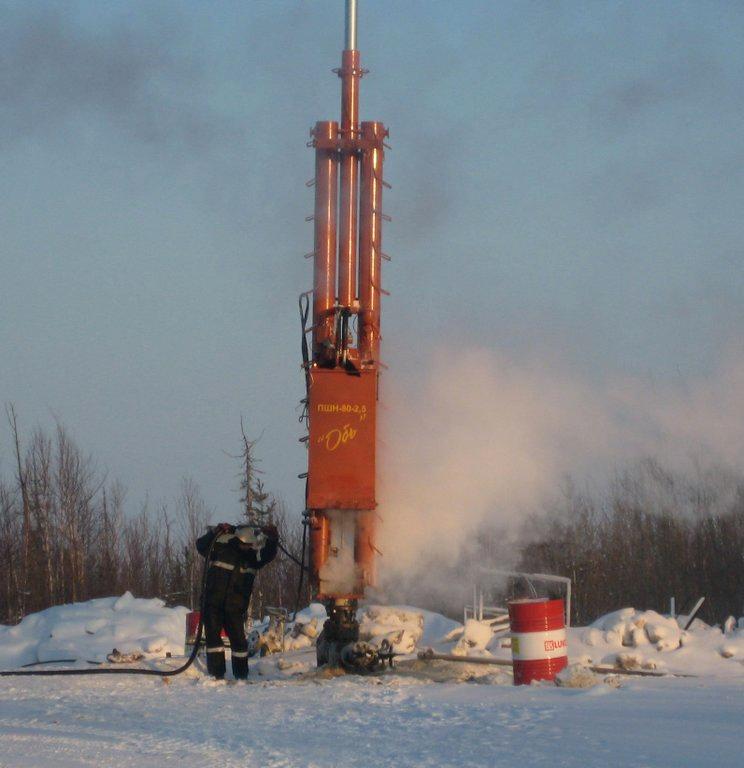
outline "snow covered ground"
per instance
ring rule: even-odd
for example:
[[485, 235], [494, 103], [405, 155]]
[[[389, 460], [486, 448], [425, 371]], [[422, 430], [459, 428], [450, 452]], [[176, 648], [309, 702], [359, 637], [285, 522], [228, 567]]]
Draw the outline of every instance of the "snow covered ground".
[[[406, 660], [379, 678], [335, 677], [313, 670], [314, 648], [307, 647], [252, 662], [250, 682], [237, 684], [210, 681], [199, 667], [173, 679], [103, 676], [84, 678], [0, 678], [0, 766], [245, 766], [287, 767], [356, 766], [599, 766], [735, 768], [744, 764], [744, 667], [741, 662], [743, 631], [731, 625], [727, 633], [702, 625], [685, 636], [667, 619], [627, 609], [570, 633], [570, 654], [576, 659], [591, 655], [594, 662], [604, 662], [620, 653], [636, 653], [642, 666], [652, 659], [670, 669], [697, 670], [699, 678], [622, 678], [619, 688], [602, 683], [586, 689], [559, 688], [551, 684], [514, 688], [504, 669], [457, 663]], [[10, 659], [11, 645], [17, 663], [50, 650], [30, 629], [53, 635], [58, 625], [67, 626], [66, 650], [76, 651], [74, 626], [84, 623], [82, 642], [90, 642], [116, 636], [131, 648], [159, 635], [180, 649], [183, 629], [175, 633], [177, 614], [151, 601], [126, 600], [116, 612], [114, 599], [108, 604], [61, 607], [8, 638], [11, 629], [0, 627], [0, 659]], [[425, 612], [419, 645], [432, 644], [445, 651], [460, 641], [458, 623]], [[372, 611], [366, 621], [369, 633], [378, 637], [417, 629], [405, 610], [397, 609], [391, 615]], [[499, 640], [467, 650], [475, 655], [508, 654]], [[677, 632], [683, 646], [658, 650], [674, 644]], [[178, 658], [160, 663], [177, 665]], [[78, 611], [75, 621], [66, 611]], [[116, 615], [128, 610], [128, 620]], [[150, 610], [150, 623], [141, 618]]]
[[578, 690], [557, 688], [422, 682], [393, 674], [376, 680], [347, 677], [308, 682], [272, 681], [229, 686], [191, 677], [176, 678], [167, 686], [157, 679], [44, 678], [0, 680], [0, 766], [204, 766], [320, 767], [325, 766], [600, 766], [734, 768], [742, 765], [744, 750], [744, 684], [724, 680], [634, 679], [615, 690], [606, 686]]

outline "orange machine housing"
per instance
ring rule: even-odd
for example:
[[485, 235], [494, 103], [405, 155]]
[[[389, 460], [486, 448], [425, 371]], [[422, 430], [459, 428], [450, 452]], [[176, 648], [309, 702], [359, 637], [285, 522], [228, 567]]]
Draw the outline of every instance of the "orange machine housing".
[[310, 568], [316, 599], [325, 600], [331, 616], [340, 604], [353, 619], [353, 602], [362, 597], [366, 586], [374, 583], [376, 511], [375, 484], [376, 421], [379, 369], [381, 276], [382, 203], [385, 126], [379, 122], [359, 122], [359, 83], [364, 74], [353, 34], [349, 36], [349, 10], [356, 5], [347, 1], [347, 42], [337, 74], [341, 80], [341, 121], [319, 121], [311, 132], [315, 153], [314, 266], [312, 352], [306, 360], [307, 408], [309, 425], [306, 511], [310, 532]]
[[375, 451], [376, 429], [377, 375], [376, 370], [364, 369], [354, 376], [341, 368], [313, 368], [309, 392], [310, 427], [307, 506], [311, 509], [371, 510], [375, 508]]
[[[377, 370], [365, 368], [355, 375], [341, 368], [316, 368], [312, 370], [308, 406], [310, 417], [307, 505], [313, 512], [310, 529], [311, 567], [316, 589], [316, 599], [354, 599], [363, 596], [365, 588], [375, 582], [375, 532], [376, 528], [375, 471]], [[338, 556], [333, 527], [339, 523], [338, 516], [342, 516], [354, 527], [353, 539], [346, 542], [346, 546], [353, 546], [353, 571], [348, 587], [341, 589], [329, 588], [322, 575], [329, 558]]]

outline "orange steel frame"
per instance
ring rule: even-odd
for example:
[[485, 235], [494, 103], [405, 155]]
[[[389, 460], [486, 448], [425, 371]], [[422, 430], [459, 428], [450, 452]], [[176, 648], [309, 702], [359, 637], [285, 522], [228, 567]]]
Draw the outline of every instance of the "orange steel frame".
[[[381, 122], [359, 122], [359, 85], [363, 74], [358, 49], [345, 49], [337, 73], [341, 81], [341, 121], [319, 121], [311, 133], [315, 156], [314, 263], [312, 354], [307, 366], [309, 416], [307, 510], [310, 529], [310, 566], [316, 598], [324, 600], [359, 599], [374, 580], [376, 508], [375, 487], [376, 417], [379, 376], [383, 166], [386, 130]], [[339, 514], [353, 516], [355, 578], [352, 591], [341, 595], [325, 589], [320, 574], [329, 557], [333, 557], [333, 517]]]

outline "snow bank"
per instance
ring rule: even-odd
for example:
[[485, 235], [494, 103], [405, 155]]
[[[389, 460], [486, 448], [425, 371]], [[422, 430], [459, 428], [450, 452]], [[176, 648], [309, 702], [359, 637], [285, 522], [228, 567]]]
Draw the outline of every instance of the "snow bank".
[[462, 628], [461, 624], [440, 614], [410, 606], [391, 606], [367, 605], [359, 609], [358, 618], [360, 625], [360, 638], [378, 646], [385, 638], [391, 643], [396, 653], [407, 654], [413, 653], [417, 647], [429, 646], [442, 642], [447, 635]]
[[744, 626], [732, 618], [726, 621], [723, 627], [712, 627], [697, 619], [688, 631], [682, 630], [683, 616], [679, 620], [651, 611], [642, 611], [627, 607], [600, 617], [587, 628], [572, 628], [568, 633], [570, 658], [581, 662], [622, 667], [628, 669], [650, 669], [698, 675], [744, 676]]
[[[689, 630], [682, 630], [686, 617], [672, 618], [655, 612], [626, 607], [602, 616], [587, 627], [574, 627], [567, 630], [569, 663], [573, 664], [618, 667], [626, 669], [641, 669], [709, 677], [735, 677], [744, 679], [744, 620], [729, 618], [722, 627], [710, 626], [696, 619]], [[430, 645], [440, 652], [464, 656], [491, 656], [502, 659], [511, 659], [511, 652], [508, 634], [494, 633], [488, 623], [469, 620], [464, 626], [447, 620], [452, 630], [432, 639], [424, 638], [422, 645]], [[572, 676], [570, 685], [576, 685], [577, 674], [574, 669]]]
[[414, 652], [418, 642], [422, 639], [424, 630], [424, 617], [422, 613], [416, 610], [374, 605], [369, 605], [362, 608], [359, 613], [360, 639], [368, 642], [378, 648], [387, 639], [395, 653], [409, 654]]
[[591, 646], [597, 646], [603, 643], [616, 645], [619, 641], [622, 646], [636, 648], [651, 644], [659, 651], [673, 650], [680, 647], [683, 633], [676, 619], [663, 616], [653, 611], [637, 611], [632, 608], [625, 608], [602, 617], [593, 623], [585, 632], [582, 637], [584, 644]]
[[174, 655], [183, 654], [187, 607], [167, 608], [161, 599], [138, 599], [128, 592], [121, 596], [102, 598], [85, 602], [51, 607], [38, 613], [27, 615], [17, 626], [0, 626], [0, 667], [8, 669], [36, 662], [58, 659], [70, 659], [104, 661], [114, 648], [125, 654], [140, 653], [149, 658], [163, 658], [168, 651]]
[[[183, 655], [186, 607], [167, 608], [160, 599], [139, 599], [129, 594], [54, 607], [26, 617], [16, 626], [0, 626], [0, 668], [9, 669], [32, 663], [57, 659], [104, 661], [114, 648], [125, 654], [140, 654], [148, 658], [162, 658], [169, 652], [175, 656]], [[570, 663], [666, 671], [705, 676], [744, 678], [744, 621], [731, 618], [718, 628], [696, 620], [687, 632], [676, 620], [652, 611], [641, 611], [627, 607], [601, 617], [589, 626], [567, 629]], [[411, 654], [424, 647], [465, 656], [489, 656], [511, 658], [508, 637], [494, 632], [487, 622], [468, 621], [465, 626], [441, 615], [410, 606], [365, 605], [358, 612], [361, 638], [378, 646], [386, 638], [398, 653]], [[315, 602], [298, 613], [285, 638], [285, 651], [292, 652], [313, 648], [327, 615], [323, 606]]]
[[472, 655], [484, 655], [487, 647], [493, 638], [494, 633], [490, 623], [473, 619], [468, 619], [465, 624], [461, 635], [452, 650], [452, 654], [461, 656]]
[[285, 647], [286, 651], [308, 648], [314, 646], [318, 636], [323, 629], [323, 625], [327, 617], [325, 607], [319, 603], [311, 603], [308, 607], [297, 613], [294, 624], [291, 625], [285, 639]]
[[[411, 654], [418, 648], [440, 643], [453, 633], [462, 634], [462, 624], [437, 613], [409, 606], [364, 605], [357, 611], [357, 618], [360, 624], [360, 639], [378, 647], [387, 638], [396, 653]], [[295, 623], [288, 623], [284, 646], [286, 651], [300, 650], [314, 646], [327, 617], [325, 607], [319, 603], [312, 603], [297, 614]], [[267, 616], [263, 621], [253, 626], [254, 634], [249, 644], [256, 644], [260, 635], [268, 629], [269, 621]]]

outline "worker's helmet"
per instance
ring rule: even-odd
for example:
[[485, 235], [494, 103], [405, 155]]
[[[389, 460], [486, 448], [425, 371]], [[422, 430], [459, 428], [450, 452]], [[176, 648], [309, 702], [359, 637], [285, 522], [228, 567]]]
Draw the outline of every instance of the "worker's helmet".
[[242, 546], [257, 549], [261, 549], [266, 542], [266, 536], [260, 528], [252, 525], [244, 525], [236, 528], [235, 533], [236, 536]]

